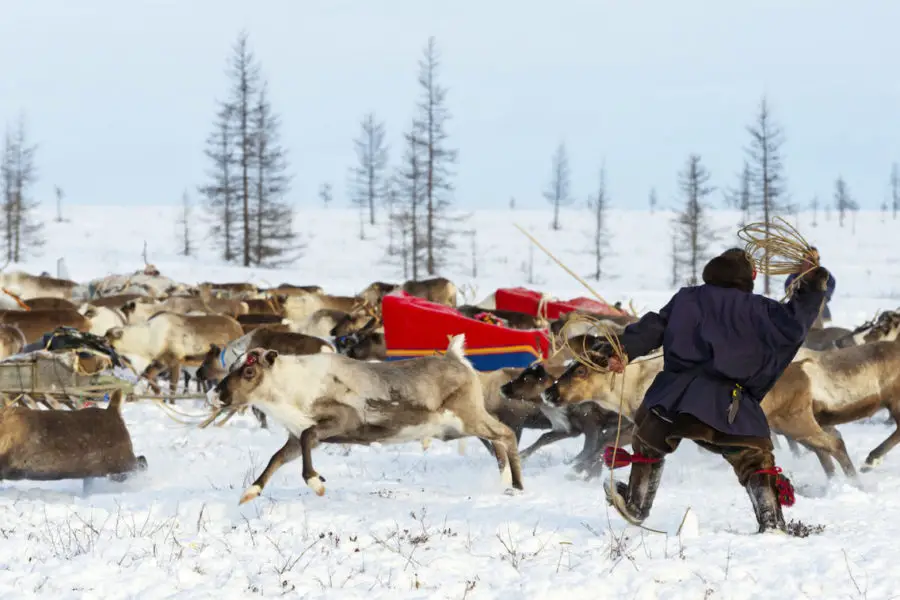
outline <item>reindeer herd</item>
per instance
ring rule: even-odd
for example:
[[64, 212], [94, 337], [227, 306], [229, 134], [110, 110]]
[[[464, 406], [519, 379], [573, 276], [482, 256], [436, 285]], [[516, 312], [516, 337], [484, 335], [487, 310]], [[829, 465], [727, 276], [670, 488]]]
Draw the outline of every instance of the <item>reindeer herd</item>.
[[[0, 359], [22, 352], [57, 327], [66, 326], [98, 335], [135, 367], [150, 388], [162, 394], [160, 379], [166, 378], [172, 395], [183, 378], [185, 389], [194, 386], [218, 409], [230, 411], [251, 407], [262, 428], [273, 418], [287, 430], [288, 440], [241, 498], [242, 503], [257, 497], [280, 466], [301, 457], [304, 482], [321, 496], [325, 479], [313, 466], [311, 450], [320, 444], [398, 443], [478, 437], [496, 460], [506, 487], [523, 490], [521, 463], [541, 448], [562, 439], [584, 436], [582, 451], [570, 462], [575, 472], [590, 480], [602, 473], [604, 449], [617, 439], [620, 447], [631, 443], [632, 419], [647, 389], [663, 365], [659, 352], [628, 364], [622, 376], [589, 369], [580, 358], [591, 359], [591, 346], [607, 332], [618, 333], [637, 317], [599, 317], [580, 323], [572, 312], [552, 321], [522, 313], [497, 310], [489, 298], [475, 305], [459, 305], [456, 285], [443, 278], [392, 284], [376, 281], [354, 296], [332, 296], [318, 286], [281, 285], [264, 289], [247, 283], [180, 284], [149, 268], [131, 275], [112, 276], [84, 283], [18, 272], [0, 274]], [[895, 431], [866, 457], [863, 471], [875, 467], [900, 440], [900, 312], [888, 311], [852, 330], [818, 325], [762, 405], [773, 432], [785, 436], [796, 454], [802, 446], [814, 452], [829, 478], [834, 474], [834, 459], [851, 480], [858, 476], [836, 426], [868, 417], [885, 407], [897, 425]], [[120, 399], [103, 412], [110, 426], [59, 423], [82, 412], [0, 408], [0, 479], [119, 478], [147, 463], [133, 454], [126, 428], [118, 426]], [[528, 367], [479, 372], [466, 359], [464, 337], [454, 336], [443, 354], [387, 362], [381, 311], [382, 298], [398, 290], [453, 308], [468, 318], [486, 312], [508, 328], [548, 331], [561, 350]], [[105, 459], [100, 452], [84, 453], [97, 463], [82, 466], [34, 460], [47, 436], [58, 436], [53, 450], [59, 454], [67, 436], [80, 438], [76, 444], [124, 448]], [[545, 432], [521, 453], [518, 448], [524, 428]], [[24, 412], [61, 414], [30, 417]]]

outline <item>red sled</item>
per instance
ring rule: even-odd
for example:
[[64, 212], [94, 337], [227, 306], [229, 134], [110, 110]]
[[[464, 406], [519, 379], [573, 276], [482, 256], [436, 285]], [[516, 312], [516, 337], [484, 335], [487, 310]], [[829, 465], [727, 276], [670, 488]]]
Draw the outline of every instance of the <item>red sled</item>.
[[466, 317], [453, 308], [438, 304], [400, 292], [383, 297], [382, 310], [387, 360], [391, 361], [445, 353], [451, 335], [465, 334], [466, 356], [478, 371], [491, 371], [508, 367], [525, 367], [549, 355], [549, 337], [545, 330], [518, 330]]
[[[517, 288], [499, 288], [495, 294], [495, 305], [498, 310], [509, 310], [525, 313], [537, 317], [542, 293], [519, 287]], [[551, 300], [546, 303], [546, 317], [552, 320], [574, 310], [581, 310], [605, 316], [625, 316], [626, 313], [598, 300], [583, 297], [579, 297], [567, 301]]]

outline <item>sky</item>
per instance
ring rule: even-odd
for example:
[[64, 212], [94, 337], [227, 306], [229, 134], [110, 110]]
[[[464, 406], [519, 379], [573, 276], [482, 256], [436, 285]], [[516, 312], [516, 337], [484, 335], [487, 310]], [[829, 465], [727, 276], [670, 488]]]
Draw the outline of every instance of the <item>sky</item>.
[[65, 190], [65, 204], [143, 205], [178, 203], [185, 189], [194, 196], [205, 175], [204, 141], [211, 131], [217, 99], [223, 99], [228, 85], [225, 70], [235, 38], [245, 29], [268, 82], [272, 101], [283, 122], [282, 137], [290, 156], [293, 184], [289, 199], [300, 209], [319, 206], [318, 189], [331, 182], [337, 206], [347, 206], [346, 176], [355, 159], [353, 142], [364, 114], [372, 110], [387, 126], [393, 163], [401, 156], [402, 134], [412, 121], [417, 96], [417, 64], [429, 36], [435, 36], [442, 58], [440, 81], [449, 88], [449, 138], [459, 152], [454, 200], [462, 208], [505, 207], [513, 196], [520, 207], [544, 207], [554, 149], [564, 141], [570, 158], [572, 199], [582, 204], [595, 189], [604, 164], [612, 207], [643, 209], [654, 186], [664, 207], [678, 205], [677, 174], [691, 153], [700, 153], [717, 189], [711, 200], [721, 205], [721, 191], [736, 184], [750, 125], [764, 94], [784, 132], [787, 185], [792, 201], [805, 206], [815, 194], [825, 203], [832, 200], [835, 179], [841, 174], [861, 207], [877, 209], [888, 195], [891, 164], [900, 160], [900, 34], [900, 3], [889, 0], [846, 2], [833, 0], [726, 2], [706, 1], [510, 0], [190, 0], [3, 0], [0, 10], [0, 119], [11, 125], [24, 112], [31, 139], [38, 144], [39, 181], [34, 191], [37, 198], [52, 204], [54, 185]]

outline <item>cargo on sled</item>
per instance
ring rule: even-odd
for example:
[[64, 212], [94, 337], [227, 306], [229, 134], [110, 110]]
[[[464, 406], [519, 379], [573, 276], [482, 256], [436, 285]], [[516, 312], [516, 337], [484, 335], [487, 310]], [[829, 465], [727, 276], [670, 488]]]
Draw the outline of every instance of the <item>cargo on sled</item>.
[[483, 317], [467, 318], [454, 309], [397, 291], [384, 297], [382, 304], [382, 313], [387, 360], [399, 360], [442, 353], [446, 350], [451, 335], [465, 334], [466, 344], [466, 355], [477, 370], [490, 371], [507, 367], [526, 367], [536, 361], [547, 357], [549, 350], [549, 338], [546, 330], [515, 330], [494, 322], [486, 312]]
[[548, 298], [542, 307], [542, 293], [524, 288], [518, 287], [516, 288], [500, 288], [495, 293], [495, 305], [498, 310], [508, 310], [522, 312], [533, 316], [544, 315], [547, 319], [554, 320], [567, 313], [576, 310], [584, 311], [604, 316], [627, 316], [624, 312], [608, 304], [595, 299], [580, 297], [565, 301]]

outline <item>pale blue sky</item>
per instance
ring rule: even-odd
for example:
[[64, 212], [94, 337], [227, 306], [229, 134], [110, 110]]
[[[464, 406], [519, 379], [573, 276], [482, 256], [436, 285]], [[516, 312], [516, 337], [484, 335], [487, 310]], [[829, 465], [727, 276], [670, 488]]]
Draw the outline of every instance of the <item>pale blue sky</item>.
[[466, 207], [505, 206], [513, 195], [520, 206], [545, 206], [541, 193], [550, 175], [550, 157], [561, 139], [568, 143], [575, 194], [580, 201], [593, 191], [599, 165], [605, 158], [614, 206], [645, 206], [649, 187], [656, 186], [663, 204], [674, 198], [676, 174], [690, 151], [702, 154], [717, 186], [732, 185], [740, 168], [746, 132], [762, 93], [768, 94], [776, 118], [785, 128], [789, 190], [804, 204], [815, 193], [830, 200], [835, 177], [841, 172], [863, 207], [878, 207], [886, 194], [891, 162], [900, 159], [900, 3], [893, 1], [737, 1], [413, 0], [158, 0], [3, 0], [0, 12], [0, 117], [11, 122], [23, 108], [39, 149], [40, 196], [51, 202], [53, 183], [65, 188], [69, 203], [144, 204], [178, 202], [183, 189], [201, 184], [206, 164], [202, 152], [215, 107], [227, 84], [224, 71], [234, 37], [245, 27], [268, 78], [295, 174], [292, 196], [299, 208], [319, 205], [316, 193], [323, 180], [334, 183], [338, 205], [345, 205], [344, 184], [361, 115], [372, 109], [387, 123], [394, 161], [399, 155], [400, 131], [408, 126], [416, 98], [416, 63], [429, 34], [436, 36], [444, 58], [442, 81], [450, 88], [451, 134], [459, 153], [457, 202]]

